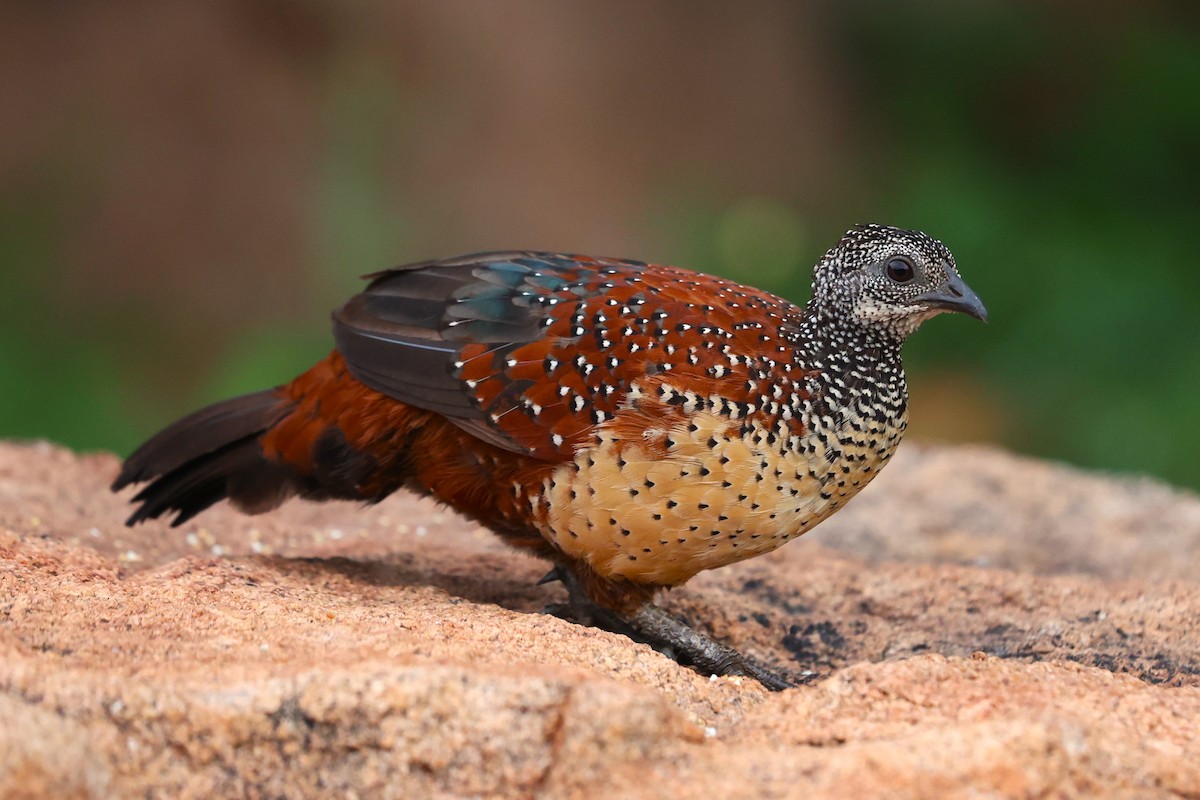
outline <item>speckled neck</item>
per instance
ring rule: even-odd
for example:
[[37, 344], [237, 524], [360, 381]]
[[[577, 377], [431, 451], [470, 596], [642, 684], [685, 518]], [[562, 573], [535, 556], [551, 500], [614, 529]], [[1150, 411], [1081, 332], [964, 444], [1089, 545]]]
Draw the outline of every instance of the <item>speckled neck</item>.
[[889, 329], [873, 326], [869, 328], [853, 323], [841, 315], [829, 312], [822, 304], [810, 301], [796, 327], [795, 345], [799, 362], [812, 372], [807, 385], [811, 396], [808, 413], [832, 422], [834, 427], [839, 426], [845, 411], [880, 420], [901, 421], [906, 413], [907, 391], [901, 352], [905, 337]]

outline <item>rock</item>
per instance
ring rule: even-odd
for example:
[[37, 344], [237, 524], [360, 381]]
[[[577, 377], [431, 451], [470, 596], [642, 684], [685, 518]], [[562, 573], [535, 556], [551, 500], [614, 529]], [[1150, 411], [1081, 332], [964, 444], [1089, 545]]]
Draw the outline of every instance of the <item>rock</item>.
[[258, 518], [218, 508], [175, 530], [159, 522], [125, 529], [126, 499], [106, 492], [118, 462], [110, 455], [78, 456], [46, 444], [0, 447], [0, 797], [225, 796], [477, 797], [964, 796], [1162, 797], [1200, 795], [1200, 499], [1145, 480], [1096, 476], [987, 449], [906, 447], [875, 485], [812, 536], [767, 556], [701, 576], [665, 599], [666, 605], [742, 649], [804, 677], [808, 684], [774, 695], [743, 679], [702, 677], [640, 644], [535, 612], [562, 597], [562, 588], [534, 586], [545, 566], [505, 547], [488, 533], [427, 501], [399, 495], [373, 508], [295, 503]]

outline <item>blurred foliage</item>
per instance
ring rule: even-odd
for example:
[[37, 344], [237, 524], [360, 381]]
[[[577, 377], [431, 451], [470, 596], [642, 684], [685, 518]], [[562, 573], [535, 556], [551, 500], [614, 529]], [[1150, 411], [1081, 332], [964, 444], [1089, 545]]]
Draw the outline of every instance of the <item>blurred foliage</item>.
[[[51, 199], [32, 192], [19, 199], [9, 196], [0, 199], [0, 261], [6, 273], [6, 285], [0, 296], [0, 384], [0, 433], [16, 437], [50, 437], [85, 449], [130, 440], [137, 434], [133, 419], [124, 414], [111, 377], [118, 357], [109, 344], [96, 341], [73, 341], [46, 310], [54, 306], [49, 297], [54, 274], [45, 267], [57, 261], [61, 224]], [[94, 423], [98, 414], [113, 420], [112, 426], [100, 431]]]
[[[964, 272], [988, 303], [994, 324], [953, 337], [919, 337], [908, 356], [916, 367], [948, 362], [979, 371], [1009, 417], [1003, 435], [1017, 449], [1110, 469], [1152, 473], [1200, 487], [1200, 428], [1195, 413], [1200, 395], [1200, 273], [1194, 266], [1195, 221], [1200, 219], [1200, 91], [1200, 39], [1164, 15], [1129, 10], [1125, 21], [1078, 14], [1069, 6], [1035, 13], [1033, 7], [938, 5], [938, 24], [907, 6], [849, 17], [846, 41], [859, 43], [862, 66], [895, 146], [878, 201], [883, 216], [945, 232]], [[905, 69], [897, 70], [894, 43], [904, 42]]]
[[[938, 321], [942, 334], [916, 336], [906, 355], [916, 386], [946, 374], [986, 399], [960, 411], [986, 418], [982, 428], [1015, 449], [1111, 470], [1147, 472], [1200, 488], [1200, 301], [1200, 270], [1194, 265], [1194, 226], [1200, 217], [1200, 42], [1194, 22], [1148, 6], [1089, 16], [1077, 4], [905, 3], [839, 3], [827, 9], [830, 47], [850, 70], [845, 81], [868, 144], [854, 184], [865, 189], [815, 206], [797, 195], [728, 198], [694, 184], [665, 185], [645, 224], [675, 262], [753, 283], [803, 302], [810, 266], [848, 223], [874, 220], [923, 229], [944, 239], [991, 312], [992, 325]], [[0, 260], [6, 273], [0, 329], [0, 436], [51, 438], [79, 448], [129, 449], [174, 409], [283, 380], [318, 358], [329, 345], [323, 302], [354, 292], [358, 272], [392, 263], [409, 234], [405, 221], [418, 198], [394, 193], [379, 166], [381, 142], [405, 136], [407, 108], [374, 65], [350, 61], [327, 75], [326, 140], [311, 225], [317, 242], [313, 281], [314, 324], [299, 329], [273, 321], [240, 336], [198, 386], [183, 387], [177, 403], [151, 402], [139, 396], [122, 355], [139, 324], [136, 310], [122, 309], [125, 334], [83, 340], [47, 318], [63, 227], [73, 223], [53, 194], [76, 189], [62, 176], [0, 196]]]

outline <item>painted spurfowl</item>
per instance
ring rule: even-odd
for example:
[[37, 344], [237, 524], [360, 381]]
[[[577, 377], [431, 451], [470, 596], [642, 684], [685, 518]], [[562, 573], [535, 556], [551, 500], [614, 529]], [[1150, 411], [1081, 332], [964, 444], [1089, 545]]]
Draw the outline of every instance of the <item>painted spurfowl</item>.
[[669, 616], [651, 602], [659, 589], [681, 585], [699, 572], [769, 552], [817, 525], [859, 492], [890, 459], [906, 426], [906, 389], [900, 347], [922, 322], [946, 310], [986, 319], [985, 307], [959, 276], [952, 254], [941, 243], [919, 232], [871, 224], [853, 228], [815, 266], [812, 297], [804, 308], [754, 288], [688, 270], [627, 260], [534, 252], [494, 252], [408, 265], [371, 275], [369, 287], [333, 313], [335, 351], [307, 372], [284, 386], [217, 403], [179, 420], [146, 442], [127, 459], [112, 488], [145, 482], [129, 525], [172, 512], [176, 526], [224, 498], [248, 514], [269, 510], [290, 496], [378, 501], [400, 488], [429, 495], [550, 562], [571, 593], [573, 610], [600, 624], [632, 632], [711, 674], [749, 674], [774, 689], [788, 685], [784, 678]]

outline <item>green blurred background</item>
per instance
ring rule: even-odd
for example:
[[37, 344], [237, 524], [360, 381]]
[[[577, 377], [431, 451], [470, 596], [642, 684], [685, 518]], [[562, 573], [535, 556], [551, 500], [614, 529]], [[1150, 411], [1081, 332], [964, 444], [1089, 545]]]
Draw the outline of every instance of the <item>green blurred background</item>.
[[357, 275], [407, 261], [484, 249], [526, 247], [636, 257], [716, 272], [804, 301], [811, 264], [851, 224], [870, 220], [920, 228], [944, 240], [992, 313], [988, 327], [960, 318], [935, 320], [909, 345], [914, 435], [929, 440], [998, 442], [1023, 452], [1200, 487], [1200, 270], [1195, 255], [1200, 200], [1200, 4], [1062, 2], [591, 2], [559, 0], [397, 3], [326, 0], [160, 0], [156, 2], [7, 2], [0, 15], [0, 435], [125, 452], [161, 425], [204, 402], [288, 380], [329, 348], [328, 311], [359, 286]]

